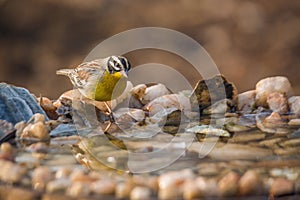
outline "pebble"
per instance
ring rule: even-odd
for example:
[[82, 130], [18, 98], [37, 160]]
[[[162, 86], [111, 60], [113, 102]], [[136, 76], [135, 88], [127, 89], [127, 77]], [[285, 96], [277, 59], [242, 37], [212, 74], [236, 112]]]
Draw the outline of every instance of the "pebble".
[[90, 187], [87, 183], [79, 182], [73, 182], [69, 188], [67, 190], [66, 194], [73, 197], [80, 197], [87, 196], [89, 195], [91, 191], [90, 192]]
[[145, 95], [145, 93], [147, 86], [144, 84], [141, 84], [134, 86], [131, 90], [130, 92], [132, 96], [133, 96], [138, 99], [142, 99]]
[[292, 94], [293, 93], [291, 85], [289, 81], [286, 77], [281, 76], [277, 76], [275, 77], [270, 77], [260, 80], [256, 85], [256, 106], [261, 106], [266, 108], [268, 106], [267, 101], [268, 96], [273, 93], [276, 92], [284, 95], [288, 97], [290, 97]]
[[117, 184], [115, 190], [115, 196], [120, 199], [129, 198], [131, 192], [134, 187], [133, 183], [131, 183], [133, 182], [129, 180], [126, 182], [122, 182]]
[[222, 129], [211, 127], [213, 126], [205, 125], [199, 125], [201, 126], [196, 126], [186, 129], [186, 132], [195, 133], [203, 134], [211, 136], [215, 136], [230, 137], [230, 133], [227, 131]]
[[269, 194], [269, 195], [274, 196], [286, 195], [291, 194], [294, 192], [294, 187], [293, 182], [284, 178], [276, 178], [272, 183], [270, 187]]
[[54, 106], [52, 101], [46, 97], [41, 97], [37, 99], [39, 104], [45, 112], [50, 119], [57, 119], [58, 117], [58, 115], [56, 111], [57, 108]]
[[286, 114], [288, 111], [288, 103], [286, 98], [284, 94], [278, 92], [274, 92], [270, 94], [269, 94], [267, 98], [267, 102], [269, 109], [270, 109], [274, 112], [277, 112], [281, 114]]
[[68, 178], [72, 171], [70, 168], [71, 167], [62, 167], [56, 171], [55, 176], [56, 179], [67, 178]]
[[289, 105], [291, 113], [296, 114], [299, 118], [300, 116], [300, 96], [292, 96], [294, 97], [290, 97], [288, 100]]
[[104, 180], [99, 180], [92, 183], [90, 187], [91, 187], [91, 191], [96, 194], [107, 195], [111, 195], [115, 193], [116, 185], [115, 181], [114, 181], [111, 179], [102, 179]]
[[238, 100], [237, 107], [238, 111], [240, 111], [244, 113], [251, 113], [255, 108], [255, 101], [256, 91], [254, 90], [250, 90], [237, 95]]
[[152, 101], [146, 105], [145, 105], [144, 109], [148, 111], [149, 111], [149, 115], [152, 116], [159, 112], [160, 112], [165, 109], [172, 108], [179, 110], [188, 111], [192, 110], [191, 109], [189, 98], [181, 95], [175, 94], [168, 94], [170, 95], [165, 95], [157, 98]]
[[254, 117], [256, 117], [256, 122], [257, 128], [259, 128], [262, 132], [280, 135], [286, 135], [290, 132], [289, 131], [288, 129], [284, 127], [287, 123], [284, 121], [282, 119], [278, 113], [274, 112], [269, 116], [267, 117], [263, 114], [258, 114]]
[[249, 195], [258, 195], [262, 194], [263, 190], [263, 183], [259, 175], [256, 171], [252, 170], [248, 170], [248, 171], [244, 173], [244, 175], [240, 178], [239, 183], [239, 194], [244, 196]]
[[144, 186], [149, 188], [154, 191], [157, 191], [158, 189], [158, 178], [155, 176], [133, 176], [133, 179], [132, 180], [135, 185]]
[[200, 187], [197, 187], [199, 186], [195, 184], [195, 180], [191, 180], [193, 179], [185, 181], [183, 189], [183, 198], [186, 200], [198, 199], [199, 198], [203, 195], [201, 192]]
[[234, 105], [232, 101], [228, 99], [224, 99], [219, 101], [218, 101], [212, 105], [207, 108], [203, 109], [202, 113], [206, 115], [215, 114], [223, 114], [229, 111], [230, 111], [233, 106]]
[[229, 196], [233, 196], [237, 194], [238, 190], [238, 186], [239, 180], [240, 178], [238, 174], [234, 172], [230, 172], [224, 176], [218, 183], [218, 185], [220, 192], [221, 196], [225, 197]]
[[46, 191], [49, 193], [62, 193], [63, 191], [63, 194], [72, 183], [72, 181], [68, 178], [58, 178], [60, 179], [56, 179], [49, 182], [48, 183], [46, 186]]
[[[203, 190], [203, 195], [206, 197], [216, 197], [220, 196], [220, 190], [218, 186], [218, 182], [217, 182], [216, 178], [208, 178], [205, 183], [203, 183], [204, 188], [201, 189], [202, 192]], [[196, 180], [196, 184], [199, 185], [198, 178]]]
[[47, 129], [44, 123], [39, 121], [40, 122], [38, 122], [34, 124], [28, 124], [24, 129], [20, 137], [21, 139], [24, 138], [35, 138], [41, 141], [49, 141], [50, 139], [49, 131]]
[[[182, 197], [183, 193], [183, 187], [184, 183], [186, 180], [194, 178], [194, 173], [189, 169], [185, 169], [187, 170], [177, 171], [173, 171], [165, 173], [161, 175], [160, 176], [158, 180], [159, 189], [158, 193], [159, 199], [177, 199]], [[176, 190], [173, 189], [176, 188]]]
[[40, 191], [44, 191], [44, 190], [46, 187], [47, 183], [53, 179], [53, 176], [51, 171], [48, 167], [42, 166], [35, 168], [32, 175], [32, 186], [35, 190]]
[[7, 183], [17, 183], [21, 182], [21, 181], [26, 174], [27, 172], [27, 168], [21, 165], [19, 165], [10, 161], [2, 160], [0, 160], [0, 164], [1, 168], [0, 173], [0, 180]]
[[159, 83], [159, 84], [154, 85], [146, 88], [144, 96], [141, 98], [141, 102], [144, 104], [146, 104], [150, 102], [159, 97], [166, 95], [171, 94], [167, 87], [164, 85]]
[[300, 126], [300, 119], [291, 119], [288, 123], [289, 126]]
[[6, 142], [4, 143], [2, 143], [0, 147], [1, 153], [6, 153], [13, 154], [13, 148], [11, 144]]
[[133, 189], [130, 194], [130, 199], [133, 200], [146, 200], [150, 199], [151, 195], [152, 192], [150, 188], [138, 186], [134, 188]]

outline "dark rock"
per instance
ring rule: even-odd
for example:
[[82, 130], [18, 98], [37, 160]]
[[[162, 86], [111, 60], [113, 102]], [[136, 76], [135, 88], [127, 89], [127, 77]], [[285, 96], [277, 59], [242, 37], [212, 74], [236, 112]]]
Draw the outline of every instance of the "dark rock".
[[193, 111], [198, 111], [198, 108], [199, 109], [201, 113], [204, 109], [210, 106], [218, 101], [225, 99], [228, 99], [236, 101], [237, 96], [237, 92], [236, 88], [233, 84], [228, 82], [222, 75], [216, 75], [216, 76], [210, 79], [204, 80], [199, 81], [193, 91], [190, 99], [192, 106]]
[[76, 135], [78, 134], [76, 126], [73, 124], [61, 124], [59, 125], [54, 129], [50, 132], [50, 136], [53, 137], [60, 137], [65, 136]]
[[31, 118], [33, 114], [38, 113], [45, 115], [46, 119], [48, 119], [45, 113], [39, 105], [34, 97], [29, 92], [29, 91], [24, 88], [17, 87], [4, 83], [0, 83], [0, 119], [5, 120], [12, 123], [13, 124], [15, 124], [21, 121], [27, 121]]

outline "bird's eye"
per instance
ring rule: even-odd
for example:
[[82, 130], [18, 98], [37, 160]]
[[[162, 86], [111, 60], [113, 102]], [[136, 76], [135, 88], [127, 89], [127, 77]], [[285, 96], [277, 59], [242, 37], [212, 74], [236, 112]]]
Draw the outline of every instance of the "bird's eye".
[[122, 64], [125, 71], [127, 72], [131, 69], [131, 65], [130, 64], [126, 58], [121, 57], [120, 60]]

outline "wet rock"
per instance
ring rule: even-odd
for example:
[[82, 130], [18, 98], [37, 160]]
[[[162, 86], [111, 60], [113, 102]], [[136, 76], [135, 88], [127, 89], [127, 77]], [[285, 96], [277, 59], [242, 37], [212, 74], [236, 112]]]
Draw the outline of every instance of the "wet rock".
[[236, 88], [233, 84], [229, 82], [221, 75], [216, 75], [216, 76], [210, 79], [204, 80], [199, 81], [193, 91], [190, 100], [194, 111], [201, 111], [201, 112], [206, 108], [219, 101], [225, 99], [229, 99], [234, 101], [235, 102], [237, 98], [237, 92]]
[[259, 131], [260, 132], [253, 132], [255, 133], [249, 132], [239, 133], [235, 133], [233, 137], [231, 139], [227, 140], [232, 143], [245, 143], [253, 141], [263, 140], [264, 139], [266, 135], [263, 133]]
[[264, 146], [271, 148], [275, 146], [284, 140], [284, 138], [273, 138], [269, 139], [263, 140], [258, 143], [259, 145]]
[[145, 200], [150, 199], [151, 195], [151, 189], [150, 189], [146, 187], [136, 186], [138, 187], [136, 187], [131, 191], [130, 198], [132, 200]]
[[222, 178], [218, 183], [218, 185], [220, 192], [221, 196], [225, 196], [223, 197], [229, 196], [233, 196], [237, 194], [238, 190], [238, 183], [240, 178], [238, 174], [234, 172], [230, 172]]
[[289, 126], [300, 126], [300, 119], [291, 119], [288, 123]]
[[290, 108], [290, 112], [297, 115], [299, 118], [300, 116], [300, 96], [292, 96], [294, 97], [290, 97], [288, 100], [288, 103]]
[[284, 94], [278, 92], [274, 92], [270, 94], [269, 94], [267, 98], [267, 102], [269, 109], [270, 109], [274, 112], [276, 112], [282, 114], [286, 114], [288, 111], [288, 103], [286, 98]]
[[256, 92], [255, 90], [251, 90], [237, 95], [238, 100], [237, 107], [238, 111], [240, 111], [244, 113], [251, 113], [255, 108], [255, 102]]
[[260, 113], [256, 115], [256, 124], [258, 128], [262, 131], [266, 133], [270, 133], [280, 135], [287, 135], [289, 131], [285, 126], [287, 125], [287, 124], [276, 111], [270, 114], [272, 115], [267, 116], [267, 113]]
[[55, 137], [60, 137], [65, 136], [76, 135], [78, 134], [77, 130], [76, 125], [72, 124], [61, 124], [59, 125], [54, 129], [50, 132], [50, 136]]
[[186, 132], [196, 133], [203, 134], [210, 136], [215, 136], [230, 137], [230, 133], [225, 130], [217, 128], [211, 127], [213, 126], [205, 125], [199, 125], [201, 126], [196, 126], [189, 128], [186, 129]]
[[[255, 147], [243, 144], [235, 144], [227, 143], [229, 144], [221, 145], [215, 145], [211, 152], [207, 155], [213, 159], [218, 160], [258, 160], [273, 155], [273, 153], [270, 149]], [[201, 152], [202, 144], [194, 143], [188, 148], [194, 151], [199, 153], [201, 156]]]
[[144, 104], [146, 104], [150, 102], [159, 97], [166, 95], [171, 94], [171, 93], [165, 85], [161, 84], [156, 84], [158, 85], [155, 85], [148, 87], [145, 89], [145, 93], [141, 99], [141, 102]]
[[276, 178], [271, 185], [269, 192], [270, 195], [272, 196], [276, 196], [292, 194], [294, 191], [294, 187], [293, 182], [288, 180], [284, 178]]
[[295, 131], [288, 136], [290, 138], [300, 138], [300, 129], [299, 129]]
[[289, 81], [286, 77], [278, 76], [274, 77], [271, 77], [260, 80], [256, 85], [256, 105], [259, 106], [266, 107], [268, 106], [267, 101], [268, 96], [272, 93], [276, 92], [282, 94], [287, 97], [290, 97], [292, 94], [293, 93], [291, 85]]
[[40, 113], [46, 116], [45, 112], [42, 109], [39, 105], [36, 100], [29, 92], [29, 91], [24, 88], [17, 87], [4, 83], [0, 83], [0, 119], [5, 120], [12, 123], [13, 124], [15, 124], [21, 121], [27, 121], [36, 113]]
[[239, 183], [239, 194], [242, 195], [246, 196], [247, 195], [259, 195], [263, 193], [263, 183], [261, 179], [259, 174], [256, 171], [252, 170], [248, 170], [248, 171], [244, 173], [244, 175], [240, 178]]

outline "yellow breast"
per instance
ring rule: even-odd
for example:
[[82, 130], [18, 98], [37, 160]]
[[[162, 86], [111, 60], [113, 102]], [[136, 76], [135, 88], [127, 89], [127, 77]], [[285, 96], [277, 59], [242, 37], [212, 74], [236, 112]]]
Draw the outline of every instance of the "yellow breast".
[[95, 92], [96, 93], [92, 94], [93, 98], [98, 101], [108, 101], [114, 99], [118, 97], [122, 94], [126, 87], [127, 82], [126, 77], [125, 77], [119, 72], [118, 72], [111, 74], [109, 72], [105, 71], [101, 79], [98, 83], [96, 87]]

